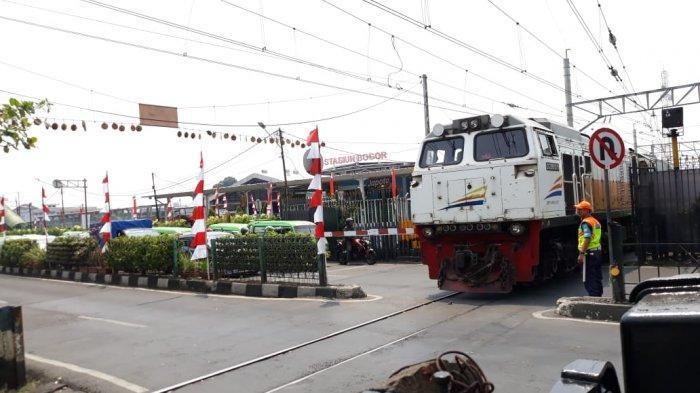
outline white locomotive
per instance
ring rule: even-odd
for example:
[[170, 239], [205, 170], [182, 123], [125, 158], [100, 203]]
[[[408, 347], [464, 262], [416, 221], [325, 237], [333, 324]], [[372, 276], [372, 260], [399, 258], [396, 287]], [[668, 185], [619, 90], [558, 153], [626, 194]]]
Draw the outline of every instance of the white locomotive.
[[[465, 292], [510, 292], [515, 283], [547, 279], [559, 271], [574, 268], [576, 259], [576, 229], [578, 222], [573, 206], [579, 199], [588, 199], [598, 210], [605, 206], [602, 170], [592, 164], [588, 151], [589, 138], [576, 130], [550, 120], [493, 114], [455, 120], [451, 125], [436, 125], [423, 142], [415, 167], [411, 187], [411, 215], [421, 241], [423, 263], [428, 265], [430, 277], [437, 280], [441, 288]], [[610, 172], [611, 204], [617, 216], [629, 216], [631, 208], [628, 175], [629, 158]]]

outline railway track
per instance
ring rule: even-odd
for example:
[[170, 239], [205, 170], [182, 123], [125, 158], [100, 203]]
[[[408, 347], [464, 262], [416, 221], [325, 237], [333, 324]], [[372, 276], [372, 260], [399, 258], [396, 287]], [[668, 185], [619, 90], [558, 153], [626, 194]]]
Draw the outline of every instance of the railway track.
[[[253, 365], [261, 363], [328, 340], [363, 328], [413, 311], [450, 298], [460, 295], [462, 294], [455, 292], [390, 313], [307, 341], [233, 365], [154, 391], [154, 393], [160, 393], [173, 392], [222, 375], [240, 370]], [[423, 332], [432, 326], [445, 321], [441, 320], [436, 323], [416, 331], [385, 344], [375, 347], [337, 363], [317, 370], [294, 381], [276, 387], [266, 392], [272, 393], [302, 381], [329, 369], [337, 367], [356, 358], [376, 351], [412, 337]], [[461, 315], [474, 311], [496, 301], [496, 299], [473, 307]]]

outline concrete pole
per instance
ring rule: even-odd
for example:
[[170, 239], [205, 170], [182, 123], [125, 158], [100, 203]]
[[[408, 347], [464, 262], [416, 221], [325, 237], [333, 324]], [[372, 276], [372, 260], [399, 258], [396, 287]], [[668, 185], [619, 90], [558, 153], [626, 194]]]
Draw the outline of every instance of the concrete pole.
[[87, 186], [86, 179], [83, 179], [84, 198], [84, 202], [85, 224], [85, 229], [89, 229], [89, 216], [87, 200]]
[[[289, 202], [288, 201], [288, 184], [286, 166], [284, 149], [283, 132], [280, 127], [278, 130], [279, 144], [281, 153], [282, 165], [283, 169], [284, 189], [284, 205], [286, 209]], [[280, 206], [280, 215], [282, 218], [282, 210]]]
[[154, 200], [156, 215], [156, 219], [159, 220], [160, 218], [159, 210], [156, 192], [155, 182], [154, 178], [154, 174], [152, 171], [152, 185]]
[[565, 52], [565, 56], [563, 60], [564, 68], [565, 89], [566, 111], [567, 119], [567, 123], [569, 127], [573, 127], [574, 123], [573, 122], [572, 99], [571, 85], [571, 81], [570, 64], [568, 56], [568, 48]]
[[430, 134], [429, 110], [428, 99], [427, 74], [424, 74], [421, 76], [423, 88], [424, 111], [425, 129], [425, 134], [426, 136]]

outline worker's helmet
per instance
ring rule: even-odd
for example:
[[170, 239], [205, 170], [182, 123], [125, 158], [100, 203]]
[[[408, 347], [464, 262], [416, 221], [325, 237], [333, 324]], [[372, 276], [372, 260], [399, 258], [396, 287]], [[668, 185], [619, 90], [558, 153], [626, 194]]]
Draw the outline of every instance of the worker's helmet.
[[577, 209], [585, 209], [590, 211], [591, 212], [593, 211], [593, 207], [592, 207], [591, 203], [585, 200], [582, 200], [582, 201], [575, 205], [573, 206]]

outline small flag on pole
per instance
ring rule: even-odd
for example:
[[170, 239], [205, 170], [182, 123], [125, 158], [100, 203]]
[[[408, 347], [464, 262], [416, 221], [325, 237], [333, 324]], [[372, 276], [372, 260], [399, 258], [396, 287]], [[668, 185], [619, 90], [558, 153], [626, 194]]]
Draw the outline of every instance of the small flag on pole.
[[335, 188], [334, 175], [331, 171], [330, 177], [329, 188], [329, 193], [331, 197], [334, 197], [335, 195]]
[[5, 200], [4, 196], [0, 196], [0, 233], [2, 233], [4, 237], [6, 235], [5, 212]]
[[273, 186], [271, 182], [268, 184], [267, 197], [267, 202], [266, 213], [268, 216], [272, 216], [273, 212], [272, 205], [272, 190]]
[[166, 220], [169, 221], [173, 221], [173, 211], [172, 200], [169, 198], [167, 198], [166, 211]]
[[136, 197], [134, 196], [132, 196], [132, 218], [134, 220], [138, 218], [138, 213]]
[[[103, 245], [102, 250], [104, 253], [107, 250], [108, 244], [111, 238], [111, 212], [109, 190], [109, 183], [108, 174], [106, 174], [102, 182], [104, 195], [105, 196], [103, 209], [101, 211], [103, 215], [100, 221], [102, 225], [100, 232], [103, 241]], [[86, 208], [86, 218], [87, 216], [87, 206]]]

